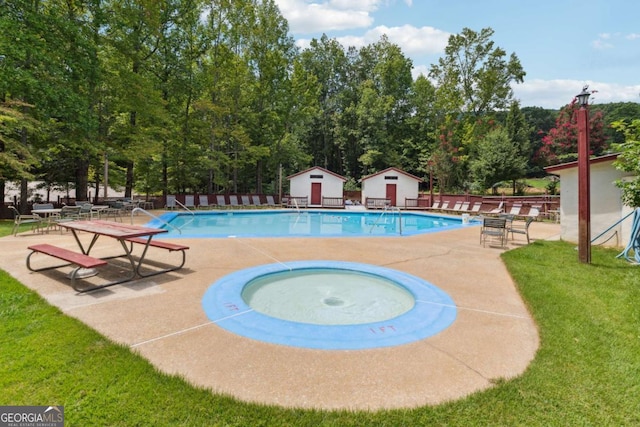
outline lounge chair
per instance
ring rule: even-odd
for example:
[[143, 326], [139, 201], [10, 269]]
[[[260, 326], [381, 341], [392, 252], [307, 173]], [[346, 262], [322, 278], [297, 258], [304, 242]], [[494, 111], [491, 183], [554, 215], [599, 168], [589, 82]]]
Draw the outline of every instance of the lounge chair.
[[273, 196], [272, 195], [267, 195], [266, 197], [268, 207], [269, 206], [271, 206], [274, 207], [278, 205], [276, 203]]
[[437, 200], [432, 203], [431, 207], [428, 207], [425, 209], [430, 210], [435, 210], [439, 209], [440, 205], [440, 201], [438, 200]]
[[175, 209], [176, 207], [176, 196], [174, 195], [167, 195], [166, 198], [166, 209]]
[[527, 214], [526, 216], [525, 214], [525, 218], [531, 217], [532, 218], [537, 219], [540, 215], [541, 206], [532, 206]]
[[208, 200], [208, 195], [199, 195], [199, 199], [198, 208], [201, 209], [210, 209], [211, 207]]
[[437, 209], [441, 210], [445, 210], [449, 209], [449, 201], [444, 201], [440, 207], [440, 208]]
[[241, 202], [243, 207], [250, 207], [251, 205], [251, 203], [248, 195], [241, 195]]
[[227, 206], [226, 203], [225, 196], [220, 194], [218, 195], [216, 195], [216, 203], [218, 207], [223, 208]]
[[467, 212], [469, 208], [470, 204], [470, 202], [466, 201], [467, 202], [463, 202], [459, 210], [461, 212]]
[[482, 202], [476, 202], [471, 208], [469, 211], [469, 212], [474, 213], [479, 213], [481, 208]]
[[238, 207], [240, 206], [237, 195], [229, 195], [229, 203], [231, 207]]
[[454, 204], [453, 208], [450, 209], [450, 211], [454, 211], [455, 212], [460, 210], [463, 202], [462, 201], [458, 201]]
[[530, 239], [528, 231], [530, 224], [536, 219], [532, 216], [528, 216], [524, 222], [520, 221], [513, 221], [508, 225], [507, 230], [508, 233], [511, 233], [512, 239], [514, 239], [514, 234], [521, 234], [525, 235], [528, 243], [530, 243]]
[[483, 213], [490, 214], [499, 214], [503, 212], [504, 210], [504, 202], [500, 202], [500, 203], [497, 208], [492, 209], [488, 211], [486, 211]]
[[507, 238], [507, 218], [484, 217], [480, 235], [480, 243], [486, 247], [487, 240], [491, 238], [500, 240], [500, 246], [504, 248]]
[[514, 203], [508, 213], [512, 215], [519, 215], [522, 208], [522, 203]]
[[251, 198], [253, 205], [258, 206], [262, 206], [261, 200], [259, 195], [252, 195]]
[[14, 216], [14, 225], [11, 233], [15, 236], [18, 232], [21, 225], [24, 224], [31, 224], [32, 231], [38, 231], [42, 223], [42, 219], [37, 213], [27, 214], [21, 214], [15, 206], [9, 205], [8, 207], [12, 212]]
[[188, 209], [194, 209], [196, 208], [195, 203], [195, 196], [193, 195], [185, 195], [185, 198], [184, 207]]

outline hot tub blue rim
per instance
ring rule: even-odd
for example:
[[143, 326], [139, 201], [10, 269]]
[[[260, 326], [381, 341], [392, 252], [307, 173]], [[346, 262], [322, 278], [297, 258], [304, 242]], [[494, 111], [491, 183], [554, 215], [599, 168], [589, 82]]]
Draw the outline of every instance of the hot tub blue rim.
[[[211, 321], [224, 329], [245, 337], [269, 343], [307, 348], [327, 350], [354, 350], [395, 346], [409, 343], [433, 336], [450, 326], [456, 319], [457, 311], [454, 301], [447, 293], [423, 279], [400, 271], [368, 264], [326, 260], [315, 260], [268, 264], [240, 270], [225, 276], [210, 286], [205, 293], [202, 300], [202, 306], [207, 316]], [[348, 270], [376, 275], [392, 281], [410, 292], [415, 297], [415, 304], [409, 311], [397, 317], [379, 322], [354, 325], [316, 325], [277, 319], [257, 312], [247, 305], [240, 295], [246, 283], [264, 274], [311, 268], [326, 268]]]

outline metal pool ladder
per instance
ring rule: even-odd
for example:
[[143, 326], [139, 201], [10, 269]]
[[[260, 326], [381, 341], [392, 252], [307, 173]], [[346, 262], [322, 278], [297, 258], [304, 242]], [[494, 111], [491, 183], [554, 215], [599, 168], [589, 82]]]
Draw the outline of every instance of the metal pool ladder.
[[399, 207], [389, 206], [385, 206], [382, 213], [381, 214], [376, 220], [370, 229], [369, 234], [371, 234], [373, 230], [381, 219], [383, 218], [385, 214], [389, 211], [397, 211], [398, 217], [399, 234], [402, 235], [402, 224], [401, 211]]

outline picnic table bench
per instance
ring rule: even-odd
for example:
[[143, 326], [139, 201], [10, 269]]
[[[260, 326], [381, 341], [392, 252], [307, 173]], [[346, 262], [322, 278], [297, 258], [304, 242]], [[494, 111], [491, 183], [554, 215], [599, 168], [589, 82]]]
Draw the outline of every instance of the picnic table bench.
[[187, 246], [164, 241], [152, 240], [146, 238], [136, 237], [124, 239], [126, 242], [146, 245], [142, 257], [144, 257], [148, 248], [153, 247], [167, 250], [171, 252], [179, 251], [182, 255], [182, 260], [180, 264], [164, 269], [154, 271], [150, 273], [145, 273], [141, 272], [138, 266], [137, 273], [142, 277], [147, 277], [166, 272], [177, 270], [184, 266], [186, 259], [186, 255], [185, 251], [190, 248]]
[[[70, 275], [71, 283], [72, 287], [77, 291], [81, 291], [76, 284], [77, 275], [81, 269], [90, 269], [107, 265], [107, 261], [67, 249], [48, 244], [37, 244], [27, 247], [31, 251], [27, 257], [26, 263], [27, 267], [30, 271], [37, 272], [60, 268], [71, 265], [76, 265], [77, 267], [73, 269]], [[33, 268], [31, 264], [31, 257], [38, 252], [67, 262], [66, 264], [50, 266], [39, 268]]]

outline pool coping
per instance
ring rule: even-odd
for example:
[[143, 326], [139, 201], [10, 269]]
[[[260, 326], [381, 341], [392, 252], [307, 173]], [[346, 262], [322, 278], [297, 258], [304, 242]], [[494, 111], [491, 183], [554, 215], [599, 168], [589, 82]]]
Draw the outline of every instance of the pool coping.
[[[504, 250], [524, 245], [526, 240], [510, 240], [507, 248], [481, 247], [476, 226], [457, 230], [403, 237], [341, 238], [288, 238], [186, 239], [180, 242], [190, 246], [185, 267], [178, 271], [140, 280], [88, 294], [75, 294], [62, 273], [31, 273], [26, 267], [27, 246], [44, 240], [62, 247], [75, 248], [76, 244], [71, 234], [54, 232], [47, 235], [28, 232], [2, 238], [0, 267], [66, 314], [78, 319], [107, 337], [130, 348], [165, 373], [178, 375], [195, 385], [245, 401], [286, 407], [360, 410], [409, 408], [446, 402], [492, 387], [498, 379], [514, 378], [525, 371], [537, 351], [539, 340], [536, 326], [499, 257]], [[297, 261], [318, 259], [355, 262], [391, 268], [425, 279], [447, 292], [458, 306], [458, 316], [450, 327], [431, 337], [399, 346], [358, 350], [318, 350], [265, 343], [233, 334], [212, 323], [201, 308], [202, 297], [212, 283], [228, 274], [247, 268], [282, 261]], [[529, 228], [532, 239], [558, 239], [559, 224], [536, 222]], [[148, 216], [133, 217], [138, 224], [147, 223]]]

